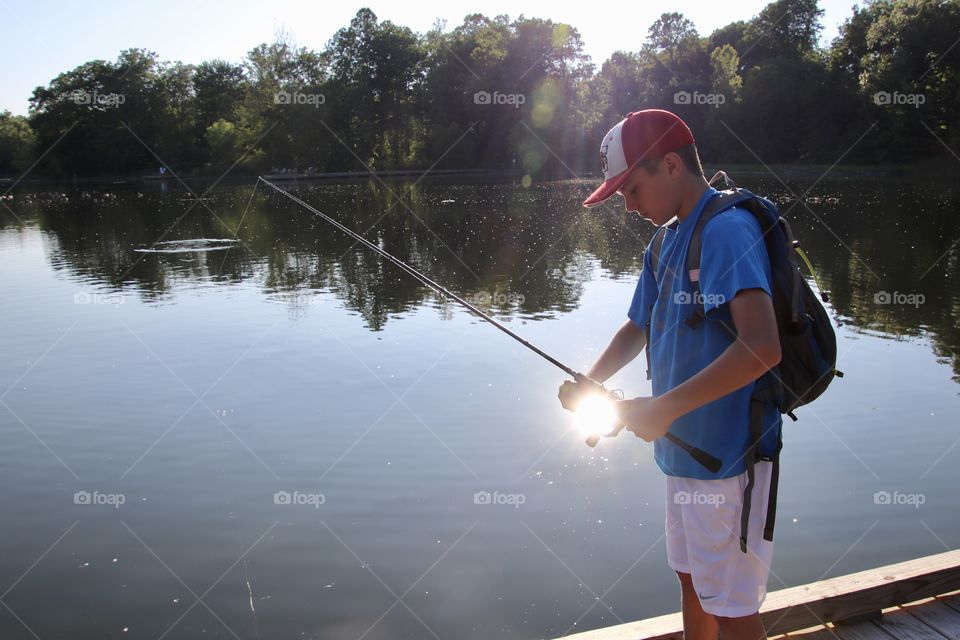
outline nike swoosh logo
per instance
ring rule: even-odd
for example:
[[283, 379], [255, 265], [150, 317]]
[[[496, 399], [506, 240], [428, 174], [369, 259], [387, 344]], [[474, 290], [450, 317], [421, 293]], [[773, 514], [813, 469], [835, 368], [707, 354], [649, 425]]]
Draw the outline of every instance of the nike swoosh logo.
[[709, 600], [718, 597], [717, 595], [707, 596], [701, 595], [703, 594], [698, 594], [700, 600]]

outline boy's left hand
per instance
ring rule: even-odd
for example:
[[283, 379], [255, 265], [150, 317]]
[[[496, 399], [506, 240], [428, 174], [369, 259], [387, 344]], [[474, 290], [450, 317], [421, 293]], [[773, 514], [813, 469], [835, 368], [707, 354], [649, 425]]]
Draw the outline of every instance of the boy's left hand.
[[676, 418], [659, 397], [639, 397], [617, 402], [617, 410], [627, 430], [648, 442], [655, 440], [665, 435]]

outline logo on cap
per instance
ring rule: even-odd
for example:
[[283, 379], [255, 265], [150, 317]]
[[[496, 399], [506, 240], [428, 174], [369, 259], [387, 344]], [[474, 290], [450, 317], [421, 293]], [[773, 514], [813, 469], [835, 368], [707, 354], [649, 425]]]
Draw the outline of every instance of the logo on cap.
[[602, 145], [600, 153], [600, 162], [601, 170], [604, 174], [608, 174], [608, 167], [607, 150], [609, 145]]

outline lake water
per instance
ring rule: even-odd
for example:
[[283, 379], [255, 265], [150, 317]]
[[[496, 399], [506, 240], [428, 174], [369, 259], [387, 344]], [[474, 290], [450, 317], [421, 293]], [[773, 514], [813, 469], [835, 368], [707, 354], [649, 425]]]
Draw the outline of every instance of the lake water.
[[[563, 373], [261, 184], [218, 185], [199, 203], [176, 183], [15, 189], [0, 209], [0, 464], [2, 524], [0, 548], [0, 638], [119, 638], [547, 638], [678, 610], [680, 593], [663, 551], [664, 480], [643, 441], [627, 435], [588, 450], [555, 398]], [[960, 546], [958, 417], [960, 192], [957, 185], [871, 180], [779, 181], [769, 176], [742, 176], [741, 183], [779, 200], [830, 294], [844, 377], [786, 428], [772, 590], [935, 553]], [[588, 367], [624, 318], [652, 226], [611, 207], [587, 212], [578, 206], [593, 181], [538, 184], [457, 184], [429, 181], [295, 186], [301, 197], [484, 308], [535, 344], [577, 369]], [[642, 357], [610, 382], [630, 395], [649, 394]], [[804, 205], [782, 199], [812, 188]]]

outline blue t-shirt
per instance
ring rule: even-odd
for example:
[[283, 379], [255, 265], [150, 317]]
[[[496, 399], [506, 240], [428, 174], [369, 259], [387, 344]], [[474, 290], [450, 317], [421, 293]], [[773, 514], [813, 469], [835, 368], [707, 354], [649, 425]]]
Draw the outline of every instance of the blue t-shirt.
[[[652, 273], [649, 246], [643, 257], [643, 267], [628, 314], [629, 318], [640, 327], [650, 326], [650, 353], [653, 396], [660, 396], [698, 373], [715, 360], [735, 340], [723, 324], [733, 327], [728, 303], [743, 289], [761, 289], [771, 294], [771, 268], [759, 223], [750, 212], [738, 207], [726, 210], [707, 222], [702, 231], [699, 285], [707, 319], [694, 329], [683, 322], [695, 311], [695, 292], [685, 263], [692, 232], [705, 206], [718, 192], [711, 187], [702, 196], [689, 215], [674, 228], [667, 228], [660, 251], [658, 277]], [[749, 405], [755, 382], [688, 413], [673, 422], [669, 432], [722, 460], [720, 472], [714, 474], [695, 461], [688, 453], [663, 437], [655, 441], [655, 460], [666, 475], [706, 479], [732, 477], [746, 470], [745, 453], [749, 443]], [[770, 455], [776, 451], [782, 425], [779, 408], [769, 404], [764, 412], [761, 454]]]

